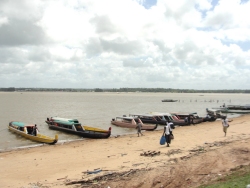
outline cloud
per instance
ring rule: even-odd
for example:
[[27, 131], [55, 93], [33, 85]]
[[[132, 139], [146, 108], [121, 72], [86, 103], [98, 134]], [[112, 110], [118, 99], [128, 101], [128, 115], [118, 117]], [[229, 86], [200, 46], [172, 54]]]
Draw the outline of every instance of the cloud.
[[0, 27], [3, 25], [8, 23], [8, 21], [7, 17], [3, 17], [1, 18], [0, 16]]
[[3, 0], [0, 4], [0, 76], [1, 82], [0, 87], [53, 87], [80, 88], [155, 87], [197, 89], [249, 89], [250, 55], [250, 25], [249, 16], [250, 1], [233, 0], [229, 1], [193, 0], [186, 2], [181, 0], [171, 1], [159, 0], [155, 1], [145, 0], [106, 0], [102, 1], [92, 0], [65, 0], [61, 1], [43, 0], [30, 1], [26, 0], [18, 2]]
[[0, 46], [9, 46], [28, 45], [39, 45], [47, 42], [46, 35], [43, 31], [43, 29], [39, 27], [32, 23], [22, 20], [11, 20], [6, 24], [2, 25], [2, 27], [0, 27], [0, 34], [1, 32], [0, 39]]

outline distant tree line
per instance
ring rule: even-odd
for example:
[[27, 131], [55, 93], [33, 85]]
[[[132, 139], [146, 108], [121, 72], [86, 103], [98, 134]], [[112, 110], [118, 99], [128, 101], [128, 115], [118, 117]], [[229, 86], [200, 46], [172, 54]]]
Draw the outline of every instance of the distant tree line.
[[250, 90], [241, 90], [237, 89], [229, 90], [225, 89], [217, 90], [204, 90], [186, 89], [182, 89], [162, 88], [111, 88], [113, 89], [107, 88], [98, 88], [86, 89], [66, 88], [20, 88], [11, 87], [7, 88], [0, 88], [0, 91], [12, 92], [16, 91], [25, 92], [154, 92], [154, 93], [158, 92], [160, 93], [164, 92], [171, 93], [250, 93]]
[[15, 91], [15, 88], [14, 87], [11, 87], [7, 88], [0, 88], [0, 91], [7, 91], [11, 92]]
[[235, 90], [237, 89], [231, 90], [204, 90], [186, 89], [181, 89], [163, 88], [121, 88], [117, 89], [113, 88], [115, 89], [95, 89], [96, 92], [158, 92], [179, 93], [250, 93], [250, 90]]

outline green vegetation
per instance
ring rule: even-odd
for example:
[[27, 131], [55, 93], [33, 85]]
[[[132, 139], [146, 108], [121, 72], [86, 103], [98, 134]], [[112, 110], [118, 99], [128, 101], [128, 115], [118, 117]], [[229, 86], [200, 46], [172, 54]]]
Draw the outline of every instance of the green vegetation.
[[237, 170], [230, 175], [227, 175], [229, 176], [219, 178], [215, 181], [211, 183], [211, 182], [207, 185], [203, 185], [198, 188], [246, 188], [247, 185], [250, 184], [250, 166], [243, 167], [241, 166], [239, 170]]

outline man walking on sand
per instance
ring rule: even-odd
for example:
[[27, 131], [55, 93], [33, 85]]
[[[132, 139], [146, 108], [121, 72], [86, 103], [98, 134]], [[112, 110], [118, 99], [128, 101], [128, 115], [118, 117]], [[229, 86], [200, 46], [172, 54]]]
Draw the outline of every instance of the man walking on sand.
[[138, 136], [138, 138], [140, 133], [142, 137], [143, 135], [141, 132], [142, 125], [140, 121], [139, 120], [136, 127]]
[[226, 136], [227, 130], [229, 126], [228, 121], [229, 120], [225, 117], [224, 116], [222, 120], [223, 132], [226, 134], [223, 136]]
[[171, 143], [171, 134], [173, 137], [172, 131], [171, 124], [169, 120], [166, 122], [166, 127], [165, 125], [163, 135], [165, 135], [166, 143], [167, 143], [167, 147], [170, 147], [169, 143], [170, 145]]

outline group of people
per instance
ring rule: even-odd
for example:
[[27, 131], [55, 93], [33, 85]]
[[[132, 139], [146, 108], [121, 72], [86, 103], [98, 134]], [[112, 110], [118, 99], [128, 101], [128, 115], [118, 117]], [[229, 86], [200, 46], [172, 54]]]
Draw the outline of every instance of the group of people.
[[[171, 140], [174, 139], [174, 136], [172, 131], [173, 123], [168, 120], [166, 123], [166, 125], [164, 127], [163, 136], [165, 136], [166, 143], [167, 145], [165, 146], [169, 147], [171, 143]], [[228, 127], [229, 127], [228, 119], [225, 116], [222, 120], [222, 124], [223, 128], [224, 136], [226, 136]], [[140, 135], [143, 136], [142, 131], [141, 133], [142, 123], [140, 122], [138, 122], [136, 127], [138, 136], [139, 137]]]

